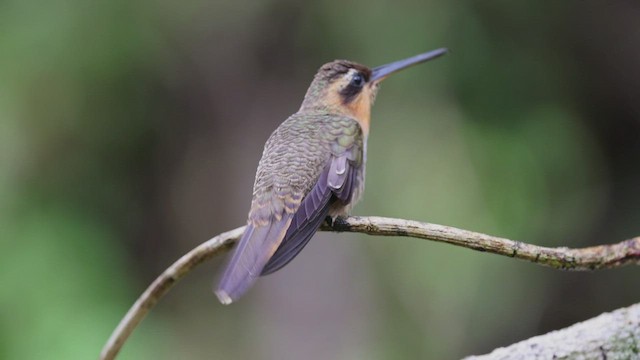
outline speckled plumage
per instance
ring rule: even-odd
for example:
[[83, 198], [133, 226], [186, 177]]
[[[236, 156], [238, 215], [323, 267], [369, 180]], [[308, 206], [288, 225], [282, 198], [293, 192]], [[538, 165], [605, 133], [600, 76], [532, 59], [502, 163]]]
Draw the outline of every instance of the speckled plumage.
[[331, 157], [347, 156], [350, 164], [357, 172], [356, 180], [357, 184], [349, 203], [359, 200], [364, 186], [364, 138], [359, 125], [354, 119], [345, 116], [322, 113], [295, 113], [277, 128], [266, 143], [258, 168], [254, 187], [249, 222], [258, 226], [266, 224], [273, 219], [280, 220], [284, 213], [294, 213], [302, 200], [311, 190], [316, 183], [322, 171], [330, 162]]

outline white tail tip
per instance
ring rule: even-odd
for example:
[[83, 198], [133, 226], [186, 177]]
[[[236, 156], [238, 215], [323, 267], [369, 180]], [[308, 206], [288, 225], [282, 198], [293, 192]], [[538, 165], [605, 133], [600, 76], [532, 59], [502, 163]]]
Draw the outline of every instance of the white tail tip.
[[233, 301], [231, 297], [223, 290], [216, 290], [215, 293], [219, 300], [223, 305], [228, 305], [232, 303]]

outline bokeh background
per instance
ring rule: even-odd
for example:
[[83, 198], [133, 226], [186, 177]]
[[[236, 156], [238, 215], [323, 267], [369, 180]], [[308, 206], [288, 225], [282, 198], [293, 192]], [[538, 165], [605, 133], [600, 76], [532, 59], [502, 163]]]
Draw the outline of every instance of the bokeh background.
[[[254, 175], [264, 142], [275, 127], [297, 108], [316, 69], [325, 62], [341, 57], [374, 66], [442, 46], [452, 49], [448, 56], [398, 74], [383, 84], [373, 113], [365, 198], [354, 213], [413, 219], [449, 225], [547, 246], [578, 247], [619, 241], [640, 234], [640, 3], [636, 1], [386, 1], [127, 1], [2, 1], [0, 7], [0, 359], [93, 359], [131, 303], [159, 273], [182, 254], [212, 236], [245, 223]], [[632, 267], [595, 273], [565, 273], [510, 259], [421, 240], [320, 233], [286, 269], [262, 279], [246, 297], [229, 308], [218, 303], [211, 290], [225, 259], [215, 259], [188, 276], [153, 310], [124, 347], [120, 359], [452, 359], [480, 353], [640, 301], [639, 269]]]

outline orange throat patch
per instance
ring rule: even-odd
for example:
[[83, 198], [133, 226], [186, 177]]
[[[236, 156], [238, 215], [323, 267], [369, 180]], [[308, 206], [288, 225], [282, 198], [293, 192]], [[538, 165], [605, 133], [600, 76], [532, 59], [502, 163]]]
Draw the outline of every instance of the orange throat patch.
[[370, 99], [369, 94], [366, 93], [361, 95], [356, 99], [345, 106], [349, 109], [348, 114], [357, 120], [361, 127], [365, 136], [368, 136], [369, 132], [370, 125], [371, 103]]

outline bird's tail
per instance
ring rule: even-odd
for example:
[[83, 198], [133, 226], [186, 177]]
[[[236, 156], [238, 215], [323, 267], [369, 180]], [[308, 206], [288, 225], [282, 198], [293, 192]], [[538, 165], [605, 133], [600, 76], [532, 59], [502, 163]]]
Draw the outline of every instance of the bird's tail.
[[263, 226], [256, 226], [249, 224], [235, 249], [232, 257], [215, 292], [220, 302], [226, 305], [231, 303], [241, 297], [255, 282], [260, 275], [265, 265], [273, 255], [279, 246], [283, 239], [291, 222], [292, 216], [287, 214], [279, 221], [274, 220], [267, 225]]

